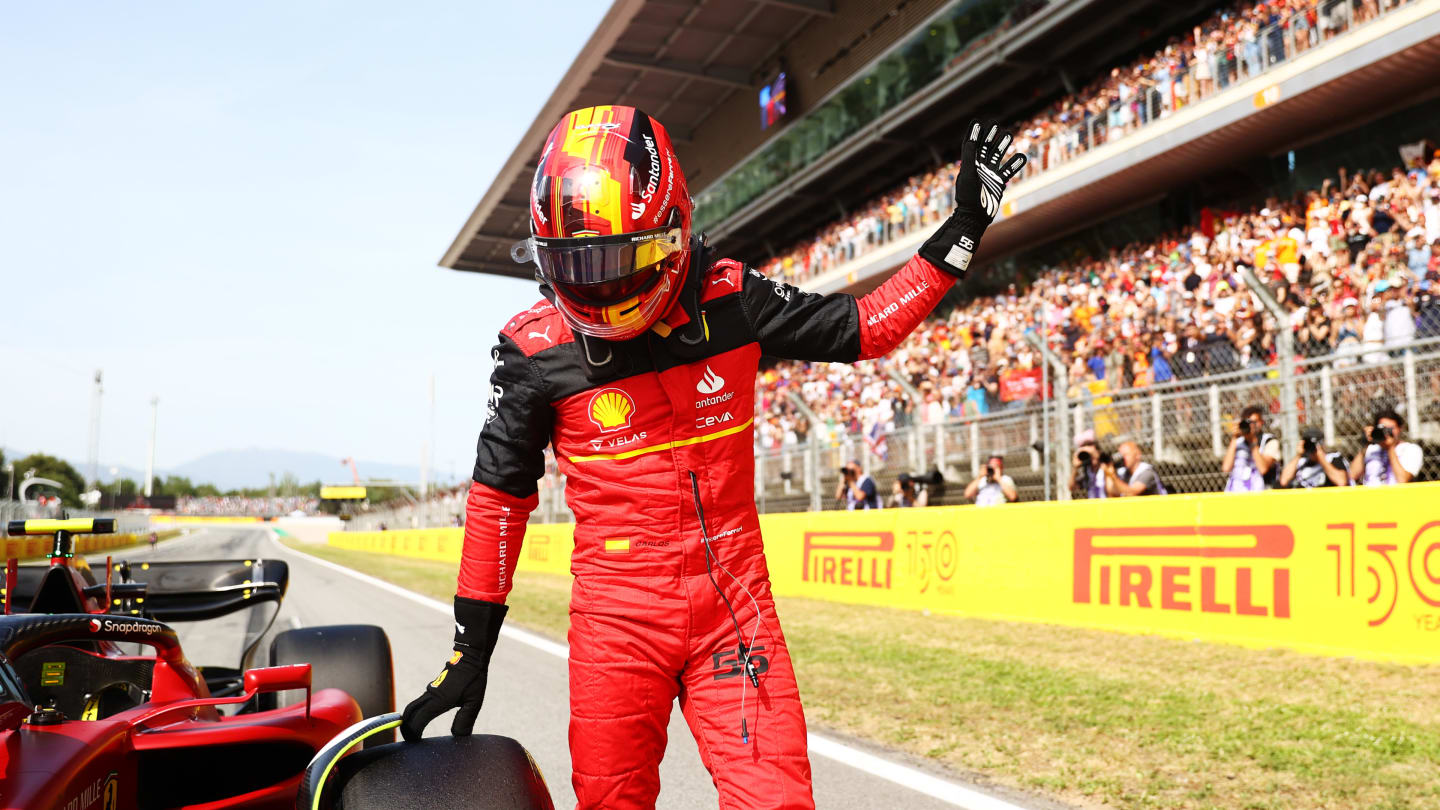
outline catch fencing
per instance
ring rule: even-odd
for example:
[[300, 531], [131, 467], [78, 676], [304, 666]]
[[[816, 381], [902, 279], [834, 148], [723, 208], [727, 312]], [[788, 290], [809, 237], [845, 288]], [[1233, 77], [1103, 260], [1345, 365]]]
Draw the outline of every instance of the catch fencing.
[[[1282, 465], [1301, 449], [1301, 431], [1312, 427], [1322, 432], [1325, 452], [1340, 452], [1347, 464], [1362, 449], [1363, 431], [1379, 409], [1395, 409], [1407, 422], [1406, 438], [1421, 445], [1425, 460], [1416, 481], [1440, 479], [1440, 340], [1415, 341], [1403, 350], [1369, 347], [1295, 361], [1295, 400], [1287, 402], [1279, 369], [1263, 366], [1117, 391], [1053, 383], [1055, 398], [1044, 402], [1013, 403], [999, 412], [929, 424], [906, 425], [877, 431], [850, 431], [820, 421], [812, 425], [807, 442], [755, 449], [755, 501], [761, 513], [824, 511], [846, 507], [837, 497], [841, 466], [854, 459], [873, 477], [886, 502], [901, 472], [920, 478], [938, 472], [944, 483], [929, 486], [929, 506], [963, 504], [965, 486], [981, 474], [991, 454], [999, 454], [1023, 501], [1070, 500], [1075, 475], [1074, 438], [1086, 430], [1095, 432], [1101, 450], [1113, 453], [1122, 441], [1134, 440], [1172, 494], [1222, 491], [1225, 479], [1220, 466], [1241, 410], [1255, 404], [1265, 413], [1266, 430], [1280, 441]], [[462, 496], [451, 497], [356, 514], [348, 524], [349, 531], [460, 526], [465, 508]], [[574, 520], [564, 498], [565, 481], [547, 452], [546, 472], [539, 482], [538, 522], [561, 523]], [[910, 412], [924, 412], [917, 399]]]
[[1102, 451], [1113, 452], [1121, 441], [1134, 440], [1172, 493], [1218, 491], [1225, 485], [1220, 465], [1241, 410], [1252, 404], [1263, 409], [1267, 431], [1279, 439], [1283, 464], [1301, 449], [1300, 431], [1312, 427], [1323, 432], [1325, 451], [1342, 453], [1347, 462], [1362, 449], [1363, 429], [1373, 423], [1376, 410], [1393, 408], [1408, 422], [1406, 437], [1426, 450], [1418, 481], [1440, 476], [1440, 338], [1411, 343], [1404, 351], [1373, 347], [1296, 361], [1294, 401], [1286, 402], [1282, 376], [1275, 367], [1262, 366], [1126, 390], [1109, 391], [1098, 385], [1069, 387], [1056, 383], [1056, 398], [1043, 403], [1012, 404], [999, 412], [935, 424], [909, 425], [886, 431], [850, 432], [821, 423], [812, 426], [809, 442], [756, 451], [756, 500], [761, 512], [814, 511], [844, 507], [836, 496], [840, 466], [853, 459], [878, 481], [883, 494], [888, 496], [899, 473], [944, 475], [943, 492], [931, 492], [930, 505], [962, 503], [964, 486], [980, 475], [991, 454], [999, 454], [1023, 501], [1070, 499], [1074, 472], [1073, 439], [1083, 431], [1094, 430]]

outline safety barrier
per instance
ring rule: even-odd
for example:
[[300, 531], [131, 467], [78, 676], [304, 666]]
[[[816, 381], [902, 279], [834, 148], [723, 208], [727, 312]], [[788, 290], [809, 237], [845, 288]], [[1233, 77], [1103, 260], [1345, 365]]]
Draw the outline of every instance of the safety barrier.
[[234, 524], [262, 522], [264, 518], [253, 516], [210, 516], [188, 515], [170, 515], [158, 514], [151, 517], [151, 522], [157, 524]]
[[[138, 544], [142, 542], [141, 535], [124, 533], [96, 535], [83, 534], [74, 536], [75, 554], [86, 555]], [[15, 558], [22, 559], [41, 557], [49, 553], [53, 544], [53, 538], [49, 536], [23, 536], [4, 539], [5, 559]], [[161, 537], [174, 533], [161, 533]]]
[[[1410, 663], [1440, 663], [1440, 483], [1386, 488], [1347, 488], [1234, 495], [1205, 494], [1106, 501], [1019, 504], [986, 509], [971, 507], [764, 515], [760, 518], [774, 593], [842, 602], [1225, 642], [1260, 648], [1283, 647], [1311, 653]], [[455, 562], [460, 556], [462, 529], [332, 533], [329, 543], [337, 547]], [[518, 570], [567, 573], [573, 543], [572, 524], [539, 524], [528, 528]]]

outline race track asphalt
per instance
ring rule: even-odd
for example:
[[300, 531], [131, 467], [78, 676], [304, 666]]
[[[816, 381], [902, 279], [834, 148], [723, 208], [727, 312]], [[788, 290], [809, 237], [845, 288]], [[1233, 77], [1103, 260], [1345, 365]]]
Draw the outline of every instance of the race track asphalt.
[[[386, 630], [392, 645], [398, 708], [420, 693], [442, 664], [453, 638], [453, 623], [444, 612], [282, 546], [264, 528], [204, 528], [164, 543], [155, 551], [128, 552], [117, 556], [132, 560], [282, 558], [290, 564], [291, 578], [288, 593], [271, 632], [303, 626], [358, 623], [377, 624]], [[930, 766], [873, 747], [827, 735], [811, 744], [816, 802], [821, 810], [936, 810], [961, 806], [975, 810], [1036, 810], [1059, 807], [1050, 802], [974, 786]], [[555, 653], [519, 640], [512, 634], [502, 637], [494, 654], [486, 699], [476, 731], [515, 737], [527, 747], [544, 773], [558, 808], [572, 808], [575, 800], [569, 779], [567, 678], [565, 660]], [[701, 764], [689, 730], [677, 709], [671, 717], [667, 753], [661, 765], [662, 788], [657, 807], [680, 810], [716, 808], [718, 795]], [[181, 630], [181, 640], [192, 663], [235, 666], [244, 619], [232, 617], [223, 629], [213, 622]], [[430, 725], [428, 735], [448, 733], [450, 718], [447, 714]], [[267, 636], [255, 665], [266, 664]], [[907, 786], [926, 784], [924, 793]]]

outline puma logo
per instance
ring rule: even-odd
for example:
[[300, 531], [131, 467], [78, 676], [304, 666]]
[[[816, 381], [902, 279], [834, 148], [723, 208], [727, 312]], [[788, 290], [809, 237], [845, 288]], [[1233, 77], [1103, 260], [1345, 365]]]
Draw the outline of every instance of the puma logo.
[[529, 331], [528, 338], [533, 339], [537, 338], [542, 339], [547, 343], [551, 343], [553, 342], [548, 333], [553, 324], [548, 324], [543, 332]]
[[718, 276], [712, 280], [711, 285], [714, 286], [724, 282], [734, 287], [734, 282], [729, 278], [728, 274], [723, 274]]

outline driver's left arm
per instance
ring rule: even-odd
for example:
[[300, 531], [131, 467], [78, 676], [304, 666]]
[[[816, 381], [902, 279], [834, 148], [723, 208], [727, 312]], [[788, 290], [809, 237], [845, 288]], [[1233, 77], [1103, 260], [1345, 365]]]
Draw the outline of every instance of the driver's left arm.
[[744, 271], [740, 294], [741, 306], [763, 353], [772, 357], [814, 361], [849, 362], [880, 357], [894, 349], [927, 317], [953, 285], [966, 274], [983, 234], [998, 213], [1006, 184], [1024, 167], [1024, 155], [1008, 155], [1012, 136], [1001, 132], [997, 125], [973, 121], [967, 129], [961, 148], [961, 162], [955, 183], [955, 207], [949, 217], [902, 268], [874, 290], [860, 298], [841, 293], [826, 295], [805, 292], [792, 285], [770, 280], [751, 268]]
[[849, 362], [880, 357], [894, 349], [926, 318], [957, 280], [917, 255], [878, 288], [859, 298], [844, 293], [824, 294], [806, 292], [788, 283], [766, 279], [753, 269], [745, 270], [740, 298], [746, 316], [764, 355], [781, 358], [812, 361]]

